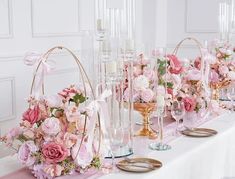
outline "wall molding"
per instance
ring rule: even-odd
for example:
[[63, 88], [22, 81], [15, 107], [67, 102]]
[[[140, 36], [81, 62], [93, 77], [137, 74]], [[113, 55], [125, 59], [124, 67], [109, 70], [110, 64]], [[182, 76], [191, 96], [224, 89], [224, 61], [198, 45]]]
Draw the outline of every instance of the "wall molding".
[[12, 120], [16, 118], [16, 98], [15, 93], [16, 95], [15, 86], [15, 77], [11, 76], [1, 77], [0, 75], [0, 83], [6, 81], [10, 81], [11, 83], [11, 95], [12, 99], [11, 103], [12, 113], [9, 115], [5, 116], [1, 116], [0, 118], [0, 122], [6, 121], [8, 120]]
[[[23, 61], [23, 59], [25, 55], [25, 53], [23, 53], [19, 54], [11, 55], [13, 54], [7, 54], [0, 56], [0, 63], [3, 62], [21, 61]], [[71, 55], [69, 54], [68, 53], [63, 51], [63, 52], [58, 51], [51, 54], [53, 55], [51, 56], [56, 57], [66, 57]], [[72, 51], [75, 55], [79, 55], [80, 53], [80, 51], [78, 50], [72, 50]], [[40, 53], [41, 55], [44, 53]]]
[[0, 39], [8, 39], [13, 38], [13, 29], [12, 14], [13, 11], [12, 6], [12, 0], [5, 0], [7, 1], [8, 11], [8, 24], [9, 32], [6, 34], [0, 34]]
[[76, 32], [72, 32], [58, 33], [35, 33], [34, 26], [33, 13], [34, 15], [34, 8], [33, 1], [35, 0], [31, 0], [30, 12], [31, 24], [31, 28], [32, 38], [39, 38], [56, 37], [66, 37], [77, 36], [81, 35], [80, 31], [80, 27], [79, 14], [80, 13], [79, 10], [79, 2], [81, 1], [77, 0], [78, 2], [78, 10], [77, 14], [78, 18], [77, 25], [77, 30]]

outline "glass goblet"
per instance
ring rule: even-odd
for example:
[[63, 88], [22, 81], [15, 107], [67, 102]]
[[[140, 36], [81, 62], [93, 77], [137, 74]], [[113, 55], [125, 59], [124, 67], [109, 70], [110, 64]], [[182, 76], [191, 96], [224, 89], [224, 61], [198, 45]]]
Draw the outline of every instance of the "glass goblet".
[[231, 101], [232, 105], [232, 110], [234, 110], [234, 106], [235, 96], [235, 88], [233, 85], [231, 88], [230, 86], [227, 90], [227, 96], [230, 101]]
[[178, 100], [174, 101], [173, 102], [171, 108], [171, 113], [172, 117], [176, 120], [176, 127], [175, 134], [177, 135], [180, 130], [179, 127], [180, 118], [181, 120], [185, 114], [185, 110], [184, 103], [180, 101], [176, 101]]

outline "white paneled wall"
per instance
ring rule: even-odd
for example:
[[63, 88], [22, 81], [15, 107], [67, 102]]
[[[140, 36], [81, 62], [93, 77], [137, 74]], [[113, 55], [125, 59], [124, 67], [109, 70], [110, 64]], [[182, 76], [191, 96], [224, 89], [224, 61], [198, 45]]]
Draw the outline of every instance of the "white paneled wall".
[[[0, 127], [1, 133], [5, 133], [10, 128], [16, 125], [21, 119], [22, 113], [27, 107], [26, 99], [29, 94], [32, 76], [34, 69], [24, 64], [23, 61], [24, 54], [29, 51], [35, 51], [42, 53], [49, 48], [58, 45], [62, 45], [72, 49], [78, 56], [81, 45], [81, 36], [84, 30], [92, 31], [94, 28], [94, 0], [0, 0], [0, 93]], [[62, 52], [52, 56], [51, 59], [56, 61], [56, 69], [53, 73], [46, 77], [46, 89], [48, 93], [55, 92], [69, 84], [77, 81], [76, 66], [72, 59], [67, 53]], [[136, 17], [137, 21], [136, 24], [137, 28], [136, 33], [138, 42], [143, 41], [145, 33], [150, 29], [153, 36], [155, 25], [148, 22], [147, 25], [152, 27], [143, 26], [143, 22], [147, 14], [143, 15], [143, 8], [146, 14], [150, 6], [151, 8], [151, 2], [155, 4], [154, 0], [146, 0], [148, 3], [143, 6], [143, 0], [136, 0], [137, 10]], [[89, 58], [82, 61], [87, 68], [89, 75], [92, 76], [93, 67]], [[154, 7], [151, 10], [151, 14], [155, 14]], [[151, 40], [150, 34], [147, 40]]]
[[[170, 52], [180, 40], [186, 37], [194, 37], [203, 43], [206, 40], [212, 40], [219, 37], [218, 33], [219, 27], [218, 23], [219, 7], [219, 2], [223, 2], [226, 0], [168, 0], [167, 3], [167, 46]], [[195, 48], [195, 45], [191, 43], [186, 43], [181, 50], [182, 55], [188, 54], [193, 56], [198, 53]]]

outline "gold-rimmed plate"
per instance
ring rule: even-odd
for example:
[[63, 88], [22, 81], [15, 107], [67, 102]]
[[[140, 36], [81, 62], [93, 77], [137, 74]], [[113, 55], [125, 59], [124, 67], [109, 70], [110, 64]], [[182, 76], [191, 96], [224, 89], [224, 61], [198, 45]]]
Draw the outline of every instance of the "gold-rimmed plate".
[[120, 169], [129, 172], [142, 173], [151, 171], [161, 167], [162, 165], [163, 164], [159, 161], [154, 159], [148, 158], [129, 158], [122, 160], [117, 163], [116, 166]]
[[186, 129], [180, 132], [184, 135], [191, 137], [210, 137], [216, 135], [218, 132], [217, 131], [213, 129], [203, 128], [194, 128], [190, 129]]

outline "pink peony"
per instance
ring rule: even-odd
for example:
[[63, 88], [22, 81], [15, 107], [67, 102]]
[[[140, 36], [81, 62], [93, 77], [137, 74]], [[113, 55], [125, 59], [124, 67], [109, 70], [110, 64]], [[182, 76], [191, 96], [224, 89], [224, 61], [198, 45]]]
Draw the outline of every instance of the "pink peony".
[[229, 70], [227, 66], [223, 65], [222, 65], [220, 66], [219, 67], [219, 72], [221, 75], [225, 75], [228, 74]]
[[89, 151], [88, 150], [87, 145], [86, 147], [86, 143], [83, 143], [79, 151], [80, 143], [80, 141], [78, 141], [74, 147], [73, 147], [71, 151], [71, 155], [76, 165], [81, 166], [79, 167], [84, 168], [88, 166], [91, 162], [93, 158], [93, 153]]
[[157, 86], [157, 95], [163, 95], [164, 96], [166, 92], [165, 87], [161, 85]]
[[46, 162], [49, 163], [55, 163], [63, 161], [68, 155], [68, 151], [67, 150], [64, 146], [54, 142], [52, 142], [45, 144], [42, 148], [42, 153], [44, 157]]
[[210, 81], [214, 83], [220, 82], [219, 81], [219, 74], [214, 70], [212, 70], [210, 74]]
[[44, 99], [46, 100], [46, 104], [50, 107], [61, 107], [62, 103], [62, 101], [59, 95], [53, 95], [49, 96], [45, 96]]
[[43, 168], [43, 170], [44, 172], [52, 177], [56, 177], [61, 176], [62, 172], [64, 169], [65, 168], [60, 165], [45, 165]]
[[[124, 92], [123, 97], [124, 101], [126, 101], [126, 102], [130, 100], [131, 100], [130, 92], [129, 88], [126, 88]], [[138, 101], [140, 99], [140, 95], [138, 91], [134, 90], [133, 91], [133, 96], [132, 97], [134, 101]]]
[[176, 74], [180, 74], [183, 70], [182, 64], [181, 63], [178, 58], [174, 55], [167, 55], [168, 58], [170, 62], [170, 67], [169, 69], [170, 73]]
[[142, 91], [141, 92], [141, 99], [145, 102], [147, 103], [153, 101], [154, 99], [155, 94], [154, 93], [151, 89], [146, 89]]
[[185, 78], [187, 79], [185, 80], [190, 80], [197, 81], [201, 80], [201, 72], [200, 71], [196, 69], [191, 69], [193, 70], [189, 70], [187, 73]]
[[150, 83], [149, 85], [149, 81], [147, 77], [143, 75], [139, 75], [141, 76], [136, 77], [133, 82], [134, 89], [137, 90], [143, 90], [149, 87]]
[[54, 136], [60, 132], [61, 131], [60, 122], [58, 118], [52, 117], [50, 118], [44, 119], [46, 120], [42, 123], [41, 128], [42, 126], [42, 130], [45, 134]]
[[191, 112], [194, 111], [194, 110], [196, 106], [196, 102], [194, 98], [187, 97], [183, 98], [183, 100], [185, 109], [187, 112]]
[[26, 112], [24, 112], [23, 116], [23, 120], [24, 120], [28, 121], [31, 125], [39, 121], [40, 119], [40, 109], [38, 105], [34, 106], [33, 108], [29, 108]]
[[33, 141], [27, 141], [23, 143], [20, 147], [18, 153], [18, 160], [23, 164], [29, 167], [30, 166], [32, 166], [35, 162], [35, 158], [31, 155], [34, 153], [38, 151], [38, 149], [36, 145], [35, 145]]
[[153, 70], [148, 68], [144, 68], [144, 70], [143, 75], [147, 77], [150, 81], [153, 81], [155, 77], [155, 74]]

